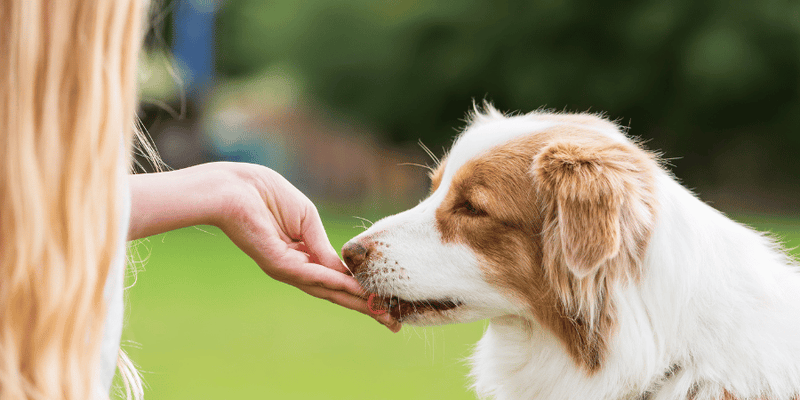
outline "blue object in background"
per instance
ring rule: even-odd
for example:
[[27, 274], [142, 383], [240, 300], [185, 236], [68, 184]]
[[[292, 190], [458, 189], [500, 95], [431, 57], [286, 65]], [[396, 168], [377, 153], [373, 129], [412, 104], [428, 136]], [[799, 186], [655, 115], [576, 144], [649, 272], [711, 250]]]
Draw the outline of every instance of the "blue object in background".
[[215, 45], [214, 34], [214, 20], [218, 5], [218, 0], [175, 0], [174, 21], [173, 53], [184, 72], [184, 85], [193, 100], [202, 102], [204, 97], [214, 78], [214, 49]]

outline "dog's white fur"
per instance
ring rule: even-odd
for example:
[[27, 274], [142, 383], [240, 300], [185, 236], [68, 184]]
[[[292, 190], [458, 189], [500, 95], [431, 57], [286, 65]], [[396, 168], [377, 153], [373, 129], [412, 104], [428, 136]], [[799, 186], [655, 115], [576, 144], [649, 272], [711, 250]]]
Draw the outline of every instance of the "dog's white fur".
[[[368, 289], [412, 301], [447, 298], [463, 303], [453, 310], [426, 312], [409, 316], [405, 322], [426, 325], [492, 319], [472, 358], [475, 389], [481, 397], [500, 399], [739, 399], [794, 399], [800, 392], [800, 275], [796, 266], [771, 239], [731, 220], [704, 203], [676, 182], [670, 173], [659, 167], [654, 174], [658, 211], [637, 280], [618, 285], [611, 293], [617, 315], [601, 367], [591, 373], [566, 352], [563, 342], [540, 324], [513, 295], [487, 280], [483, 257], [465, 243], [443, 241], [436, 223], [436, 211], [447, 194], [452, 176], [471, 159], [513, 139], [539, 132], [560, 124], [537, 113], [506, 117], [490, 107], [478, 114], [450, 150], [439, 187], [413, 209], [382, 219], [350, 242], [369, 243], [383, 256], [367, 259], [371, 273], [359, 278]], [[622, 144], [635, 145], [611, 123], [586, 127]]]

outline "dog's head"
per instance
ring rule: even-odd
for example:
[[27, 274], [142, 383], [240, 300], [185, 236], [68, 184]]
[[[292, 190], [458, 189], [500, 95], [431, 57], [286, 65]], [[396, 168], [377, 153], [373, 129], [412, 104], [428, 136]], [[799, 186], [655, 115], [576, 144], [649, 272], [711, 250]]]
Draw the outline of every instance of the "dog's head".
[[560, 337], [577, 361], [593, 370], [600, 365], [606, 340], [614, 329], [613, 290], [637, 279], [656, 212], [654, 174], [658, 167], [654, 157], [626, 138], [615, 124], [594, 115], [535, 113], [507, 118], [492, 108], [472, 116], [471, 122], [432, 175], [431, 195], [410, 210], [382, 219], [343, 247], [344, 259], [366, 290], [380, 295], [384, 306], [396, 318], [408, 323], [427, 325], [469, 321], [511, 314], [527, 318]]

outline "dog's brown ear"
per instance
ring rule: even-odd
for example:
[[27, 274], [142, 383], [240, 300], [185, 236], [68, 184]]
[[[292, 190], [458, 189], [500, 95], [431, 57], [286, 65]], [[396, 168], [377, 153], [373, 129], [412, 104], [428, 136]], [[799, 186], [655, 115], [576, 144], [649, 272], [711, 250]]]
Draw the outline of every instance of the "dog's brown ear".
[[542, 236], [545, 256], [551, 260], [560, 259], [576, 277], [580, 279], [595, 273], [602, 264], [618, 255], [623, 244], [623, 207], [631, 190], [636, 191], [633, 187], [642, 171], [636, 156], [626, 145], [588, 140], [583, 142], [572, 140], [546, 146], [534, 159], [533, 171], [539, 195], [544, 204], [545, 212]]

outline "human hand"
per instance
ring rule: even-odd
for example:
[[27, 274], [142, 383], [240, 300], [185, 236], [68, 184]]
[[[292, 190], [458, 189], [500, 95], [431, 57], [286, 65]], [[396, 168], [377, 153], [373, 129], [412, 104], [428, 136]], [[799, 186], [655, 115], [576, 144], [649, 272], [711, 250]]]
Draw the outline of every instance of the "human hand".
[[211, 163], [195, 168], [214, 170], [222, 177], [216, 178], [220, 196], [224, 199], [215, 222], [236, 245], [247, 254], [272, 278], [292, 285], [311, 295], [371, 316], [394, 332], [400, 331], [401, 325], [387, 314], [375, 315], [370, 311], [365, 298], [367, 294], [352, 276], [330, 243], [328, 239], [316, 208], [310, 200], [278, 173], [259, 165], [239, 163]]
[[387, 315], [374, 315], [370, 313], [365, 297], [366, 293], [351, 275], [329, 242], [316, 208], [309, 199], [279, 174], [263, 166], [237, 163], [214, 163], [213, 166], [232, 174], [234, 183], [225, 212], [226, 216], [217, 224], [236, 245], [257, 262], [264, 272], [276, 280], [293, 285], [313, 296], [324, 299], [371, 316], [394, 332], [400, 331], [400, 324]]

